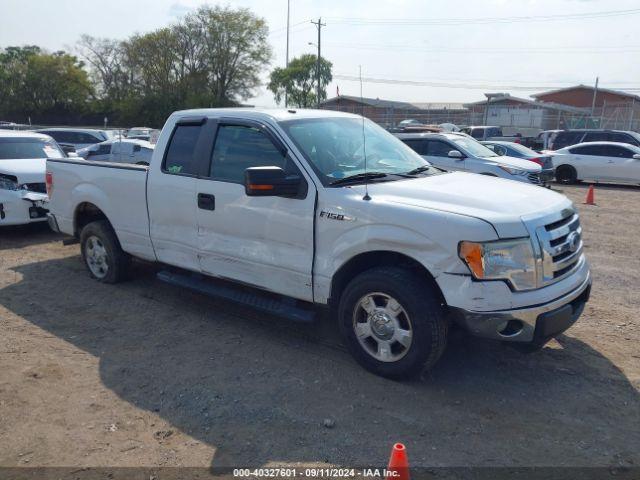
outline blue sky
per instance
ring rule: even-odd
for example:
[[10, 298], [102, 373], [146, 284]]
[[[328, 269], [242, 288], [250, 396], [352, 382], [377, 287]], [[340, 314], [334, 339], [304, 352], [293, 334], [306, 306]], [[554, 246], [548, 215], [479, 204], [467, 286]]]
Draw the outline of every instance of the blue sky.
[[[417, 86], [364, 83], [364, 96], [415, 102], [465, 102], [483, 99], [483, 92], [505, 91], [524, 97], [536, 92], [535, 86], [563, 87], [573, 83], [593, 83], [597, 75], [603, 87], [640, 87], [640, 14], [576, 20], [551, 20], [468, 23], [466, 19], [567, 15], [640, 8], [637, 0], [396, 0], [392, 1], [336, 0], [291, 0], [291, 19], [290, 56], [315, 52], [316, 30], [308, 21], [322, 16], [327, 26], [323, 30], [323, 55], [334, 63], [334, 75], [356, 75], [361, 64], [364, 77], [420, 81], [458, 86]], [[36, 44], [51, 50], [70, 49], [83, 32], [99, 37], [124, 38], [134, 33], [144, 32], [175, 22], [179, 17], [205, 3], [247, 7], [266, 19], [272, 31], [270, 38], [274, 51], [273, 67], [285, 62], [286, 0], [243, 0], [222, 2], [198, 0], [0, 0], [0, 46]], [[359, 95], [359, 83], [337, 78], [329, 88], [329, 95], [334, 96], [338, 84], [342, 95]], [[274, 106], [272, 95], [264, 87], [248, 102], [264, 106]], [[369, 22], [365, 25], [354, 19], [401, 20], [392, 24]], [[406, 19], [426, 20], [421, 24], [407, 25]]]

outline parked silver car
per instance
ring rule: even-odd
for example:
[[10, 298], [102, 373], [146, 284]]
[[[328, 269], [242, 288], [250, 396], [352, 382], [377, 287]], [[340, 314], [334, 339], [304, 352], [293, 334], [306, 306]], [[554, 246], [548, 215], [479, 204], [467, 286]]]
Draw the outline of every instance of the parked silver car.
[[493, 176], [539, 185], [543, 185], [540, 166], [532, 162], [506, 156], [500, 156], [466, 134], [450, 132], [448, 133], [400, 133], [395, 135], [401, 140], [433, 165], [439, 168], [450, 171], [464, 171]]

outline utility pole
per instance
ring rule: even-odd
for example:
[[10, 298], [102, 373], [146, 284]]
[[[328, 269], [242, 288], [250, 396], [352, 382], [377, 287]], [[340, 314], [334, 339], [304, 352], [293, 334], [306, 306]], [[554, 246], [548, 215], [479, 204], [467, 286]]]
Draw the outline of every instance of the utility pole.
[[593, 120], [595, 109], [597, 92], [598, 90], [599, 77], [596, 77], [594, 90], [592, 102], [591, 113], [592, 120]]
[[[287, 20], [286, 43], [286, 66], [288, 69], [289, 63], [289, 44], [290, 22], [290, 0], [287, 0]], [[288, 89], [289, 88], [285, 87], [285, 108], [289, 107], [288, 106]]]
[[321, 90], [320, 79], [321, 50], [321, 28], [326, 25], [321, 22], [321, 16], [317, 22], [311, 21], [311, 23], [317, 26], [318, 34], [317, 46], [318, 50], [317, 57], [316, 73], [317, 91], [317, 108], [320, 109], [320, 94]]

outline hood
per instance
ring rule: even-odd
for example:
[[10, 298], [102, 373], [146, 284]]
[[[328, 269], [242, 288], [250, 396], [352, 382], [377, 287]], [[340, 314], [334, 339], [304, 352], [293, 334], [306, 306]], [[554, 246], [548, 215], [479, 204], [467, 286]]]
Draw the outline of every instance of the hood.
[[18, 159], [12, 160], [0, 159], [0, 173], [10, 175], [17, 177], [19, 184], [30, 183], [45, 183], [46, 159]]
[[571, 202], [563, 195], [542, 187], [505, 179], [461, 172], [454, 172], [403, 181], [382, 182], [369, 184], [369, 192], [372, 198], [382, 201], [444, 211], [477, 218], [490, 222], [501, 238], [506, 238], [528, 235], [521, 220], [523, 216], [534, 217], [538, 214], [542, 216], [571, 206]]
[[529, 171], [533, 173], [540, 172], [542, 168], [537, 164], [528, 160], [526, 160], [508, 156], [498, 156], [496, 157], [484, 157], [485, 160], [492, 162], [498, 165], [503, 165], [511, 167]]

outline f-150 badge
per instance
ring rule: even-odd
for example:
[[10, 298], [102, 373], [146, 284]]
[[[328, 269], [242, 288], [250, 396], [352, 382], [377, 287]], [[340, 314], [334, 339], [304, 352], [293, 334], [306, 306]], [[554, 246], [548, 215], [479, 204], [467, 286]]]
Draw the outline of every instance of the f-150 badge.
[[323, 210], [320, 213], [319, 217], [329, 219], [341, 221], [353, 221], [356, 219], [354, 218], [342, 213], [339, 213]]

